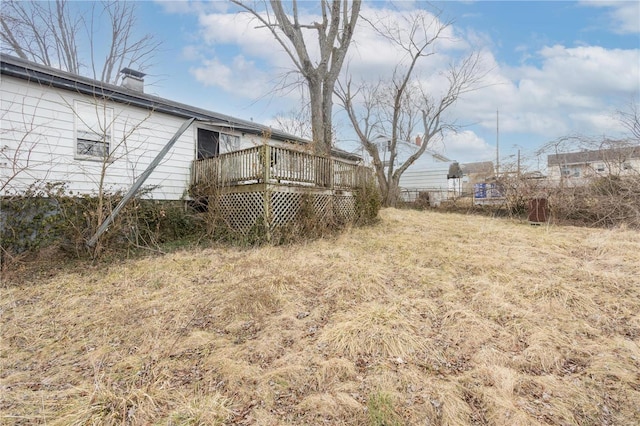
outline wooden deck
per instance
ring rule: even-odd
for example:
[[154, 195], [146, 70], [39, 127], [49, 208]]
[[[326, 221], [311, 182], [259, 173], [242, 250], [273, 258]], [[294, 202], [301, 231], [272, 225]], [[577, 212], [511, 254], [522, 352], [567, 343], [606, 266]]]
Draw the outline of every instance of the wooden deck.
[[223, 154], [217, 157], [193, 161], [191, 183], [194, 187], [213, 185], [220, 187], [229, 187], [260, 183], [279, 184], [289, 186], [308, 187], [327, 189], [352, 190], [362, 186], [366, 171], [364, 167], [349, 161], [336, 158], [326, 158], [295, 150], [264, 145]]
[[301, 211], [311, 205], [318, 219], [346, 223], [356, 218], [356, 191], [365, 185], [372, 175], [369, 169], [354, 162], [336, 158], [326, 158], [291, 149], [263, 145], [243, 150], [222, 154], [217, 157], [193, 161], [191, 187], [192, 196], [206, 198], [210, 209], [214, 208], [229, 228], [242, 234], [254, 228], [258, 222], [266, 224], [270, 232], [295, 222]]

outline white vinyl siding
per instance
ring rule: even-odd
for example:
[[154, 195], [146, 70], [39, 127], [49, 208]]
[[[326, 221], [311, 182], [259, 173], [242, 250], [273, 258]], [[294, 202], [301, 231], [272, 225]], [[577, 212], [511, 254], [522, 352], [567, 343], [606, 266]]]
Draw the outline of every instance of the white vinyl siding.
[[[103, 118], [98, 121], [96, 113], [97, 102], [93, 97], [59, 89], [48, 87], [3, 75], [0, 81], [2, 114], [0, 122], [1, 142], [4, 160], [0, 162], [0, 178], [4, 182], [11, 180], [3, 194], [25, 190], [29, 185], [39, 182], [64, 182], [72, 194], [98, 194], [101, 175], [104, 171], [104, 189], [108, 191], [124, 191], [128, 190], [186, 119], [112, 102], [102, 103]], [[149, 195], [156, 199], [177, 200], [184, 196], [189, 185], [191, 161], [194, 157], [194, 138], [192, 132], [187, 131], [180, 138], [143, 185], [154, 189]], [[106, 134], [109, 141], [109, 161], [85, 161], [90, 158], [99, 159], [100, 151], [95, 149], [90, 153], [96, 156], [79, 155], [77, 142], [78, 136], [100, 140]], [[95, 127], [91, 125], [90, 117], [84, 117], [84, 123], [78, 123], [77, 112], [94, 117]], [[91, 114], [78, 105], [94, 109]], [[102, 129], [102, 135], [93, 129]], [[111, 123], [106, 133], [106, 124]]]
[[[3, 75], [0, 81], [0, 187], [0, 196], [23, 191], [34, 183], [64, 182], [70, 193], [94, 195], [98, 193], [102, 175], [103, 189], [107, 191], [127, 191], [187, 119], [119, 103], [98, 100], [93, 97], [72, 91], [44, 86], [37, 83]], [[185, 197], [189, 186], [191, 165], [196, 156], [197, 124], [182, 134], [171, 149], [145, 182], [144, 188], [152, 188], [149, 197], [161, 200], [178, 200]], [[227, 130], [211, 127], [221, 135], [221, 153], [265, 143], [261, 136], [223, 133]], [[78, 139], [81, 139], [80, 148], [92, 145], [84, 155], [78, 152]], [[101, 160], [108, 151], [108, 161], [86, 161], [90, 159]]]

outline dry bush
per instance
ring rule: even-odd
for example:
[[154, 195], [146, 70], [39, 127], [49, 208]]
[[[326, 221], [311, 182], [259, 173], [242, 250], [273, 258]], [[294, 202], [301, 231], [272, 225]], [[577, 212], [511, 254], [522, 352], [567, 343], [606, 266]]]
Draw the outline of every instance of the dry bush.
[[[547, 143], [538, 151], [538, 155], [549, 155], [548, 160], [553, 168], [562, 175], [558, 182], [547, 182], [546, 193], [549, 199], [552, 214], [557, 223], [596, 227], [630, 226], [636, 229], [640, 228], [640, 171], [635, 163], [640, 149], [640, 143], [634, 130], [638, 128], [637, 114], [619, 112], [620, 123], [630, 131], [626, 139], [614, 140], [603, 138], [591, 138], [579, 135], [567, 136]], [[632, 112], [637, 109], [633, 105]]]
[[528, 211], [528, 204], [531, 199], [542, 198], [547, 198], [549, 191], [547, 185], [547, 181], [534, 174], [522, 173], [506, 173], [501, 176], [498, 182], [505, 198], [504, 206], [511, 216], [518, 217], [526, 215]]
[[83, 265], [51, 275], [11, 275], [1, 286], [0, 421], [9, 424], [252, 424], [304, 425], [421, 424], [444, 425], [566, 425], [639, 424], [640, 416], [640, 233], [630, 228], [534, 227], [511, 220], [425, 211], [384, 209], [376, 226], [350, 229], [339, 236], [297, 244], [251, 248], [206, 248], [98, 266]]
[[559, 187], [550, 193], [550, 203], [554, 217], [561, 223], [584, 224], [588, 226], [609, 227], [624, 225], [640, 229], [640, 173], [625, 176], [611, 175], [592, 178], [586, 185], [570, 187]]

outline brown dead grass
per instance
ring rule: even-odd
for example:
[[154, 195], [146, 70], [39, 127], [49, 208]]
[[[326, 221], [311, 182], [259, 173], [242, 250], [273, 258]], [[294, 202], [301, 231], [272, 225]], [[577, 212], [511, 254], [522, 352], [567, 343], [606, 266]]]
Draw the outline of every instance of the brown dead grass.
[[8, 274], [1, 291], [0, 408], [2, 424], [166, 424], [170, 425], [225, 424], [287, 425], [314, 424], [353, 425], [367, 424], [498, 425], [640, 425], [640, 232], [623, 229], [605, 230], [565, 227], [533, 227], [517, 222], [473, 216], [387, 209], [376, 226], [348, 231], [338, 237], [300, 245], [246, 250], [223, 248], [179, 252], [162, 257], [122, 262], [98, 268], [74, 268], [55, 274]]

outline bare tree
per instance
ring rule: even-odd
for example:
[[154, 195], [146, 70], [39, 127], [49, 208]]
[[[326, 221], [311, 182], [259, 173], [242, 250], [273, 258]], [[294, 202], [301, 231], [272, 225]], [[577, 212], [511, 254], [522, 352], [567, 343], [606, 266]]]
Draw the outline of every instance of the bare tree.
[[[2, 2], [2, 12], [0, 16], [1, 38], [4, 52], [29, 60], [68, 71], [80, 75], [86, 70], [89, 76], [107, 83], [118, 83], [120, 68], [134, 66], [140, 70], [144, 70], [160, 45], [150, 34], [139, 37], [135, 35], [136, 23], [135, 2], [105, 1], [98, 3], [91, 3], [89, 10], [81, 10], [80, 6], [70, 7], [68, 0], [57, 0], [53, 2], [7, 0]], [[109, 33], [107, 37], [97, 36], [98, 27], [105, 24], [105, 20]], [[83, 58], [79, 47], [82, 43], [86, 40], [89, 57]], [[106, 45], [100, 44], [106, 41]]]
[[[329, 155], [332, 144], [332, 112], [334, 87], [340, 72], [356, 26], [361, 5], [360, 0], [350, 2], [346, 0], [320, 1], [322, 22], [301, 23], [299, 17], [298, 2], [294, 0], [290, 3], [291, 11], [286, 11], [283, 2], [276, 0], [257, 2], [252, 4], [239, 0], [231, 0], [237, 5], [254, 15], [259, 22], [270, 30], [275, 39], [283, 48], [292, 61], [297, 71], [303, 76], [308, 88], [311, 111], [312, 133], [316, 151], [322, 155]], [[317, 30], [319, 58], [313, 60], [302, 30]]]
[[309, 103], [303, 101], [298, 108], [293, 108], [288, 111], [284, 111], [279, 113], [275, 116], [273, 118], [275, 122], [275, 127], [287, 133], [306, 139], [312, 139], [313, 136], [311, 131], [310, 120], [310, 112]]
[[640, 143], [640, 107], [637, 102], [631, 102], [626, 109], [617, 111], [618, 118], [623, 126], [626, 128], [630, 135], [631, 139], [633, 139], [636, 143]]
[[[464, 94], [477, 89], [484, 75], [481, 69], [480, 55], [475, 53], [450, 66], [445, 75], [448, 84], [443, 94], [429, 93], [416, 77], [416, 68], [419, 61], [436, 53], [436, 42], [444, 36], [444, 31], [451, 25], [424, 11], [417, 11], [407, 17], [405, 22], [395, 22], [382, 18], [375, 21], [367, 20], [373, 29], [404, 53], [405, 60], [396, 66], [391, 79], [373, 84], [364, 84], [355, 89], [350, 78], [343, 84], [339, 83], [337, 93], [346, 111], [362, 145], [372, 159], [379, 186], [382, 192], [384, 206], [394, 206], [398, 197], [400, 178], [407, 168], [423, 155], [431, 142], [445, 130], [455, 130], [457, 125], [444, 119], [444, 113]], [[406, 160], [396, 166], [399, 152], [403, 142], [409, 141], [414, 130], [422, 124], [421, 145]], [[380, 144], [380, 136], [384, 136], [383, 145]]]

